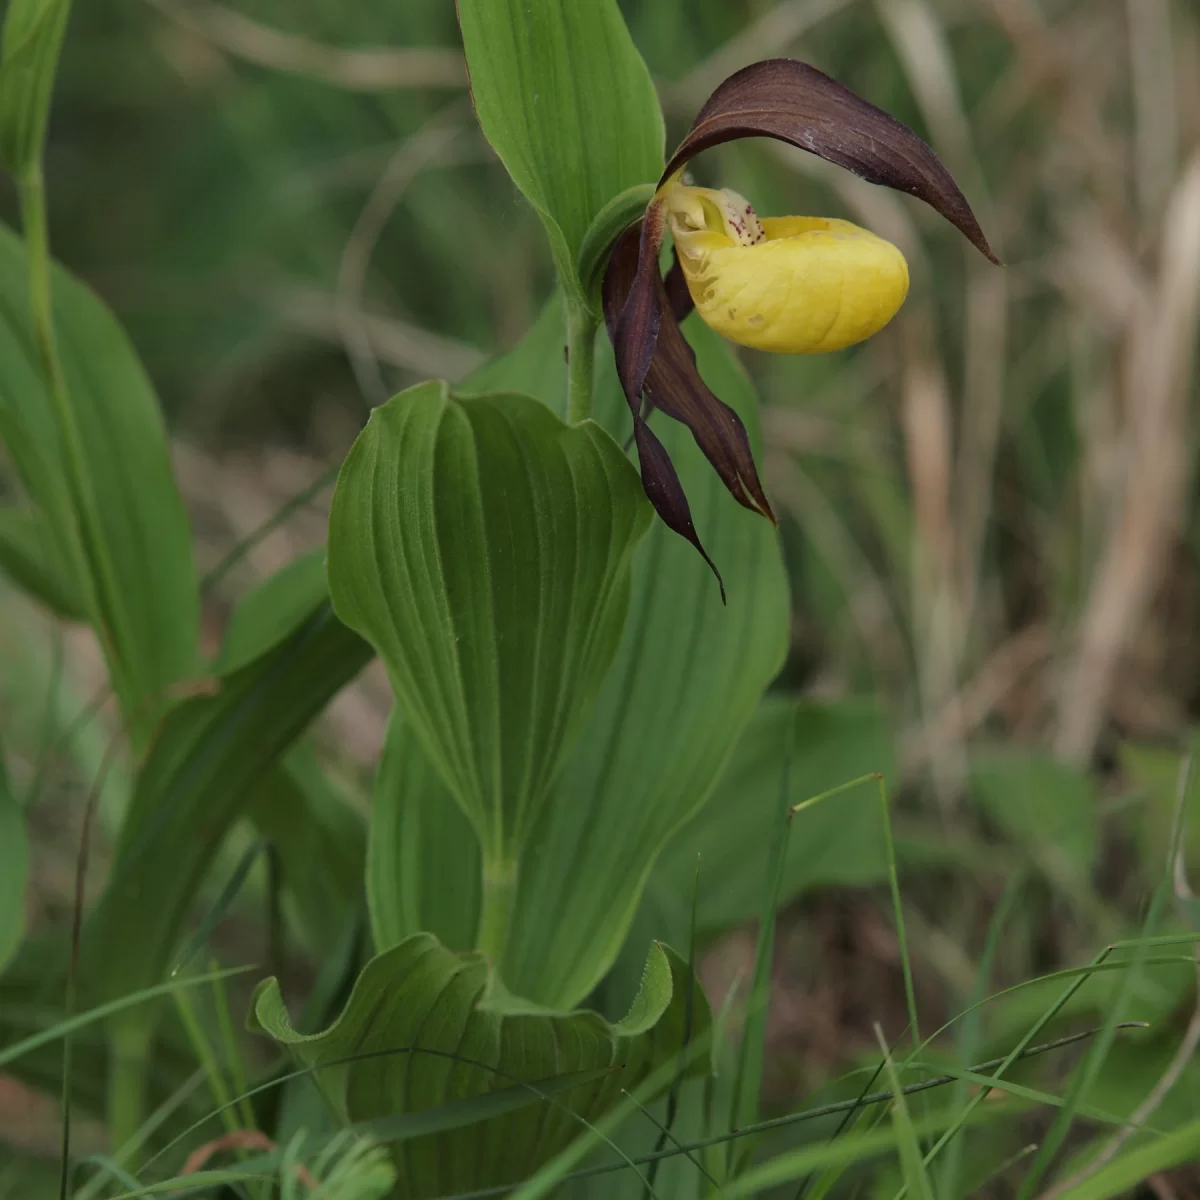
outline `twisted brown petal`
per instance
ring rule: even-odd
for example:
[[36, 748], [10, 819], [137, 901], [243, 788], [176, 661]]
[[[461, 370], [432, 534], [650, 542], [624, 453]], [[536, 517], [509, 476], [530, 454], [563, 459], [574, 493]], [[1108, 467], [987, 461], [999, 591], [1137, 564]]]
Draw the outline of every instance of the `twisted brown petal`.
[[[603, 283], [603, 303], [606, 326], [615, 351], [618, 373], [632, 416], [641, 476], [646, 495], [662, 520], [670, 529], [690, 542], [702, 556], [718, 580], [723, 604], [725, 600], [724, 585], [720, 573], [702, 545], [694, 526], [688, 501], [677, 473], [665, 448], [646, 422], [642, 412], [641, 389], [649, 370], [648, 363], [637, 391], [631, 391], [625, 382], [631, 371], [622, 365], [622, 346], [619, 335], [623, 314], [631, 303], [641, 260], [640, 250], [643, 240], [643, 223], [639, 222], [627, 228], [614, 244]], [[653, 321], [654, 331], [648, 355], [653, 358], [661, 317]], [[645, 293], [657, 309], [655, 289], [651, 286]], [[639, 313], [637, 323], [647, 329], [652, 322]], [[657, 255], [654, 251], [655, 273], [657, 279]], [[629, 354], [630, 348], [627, 343], [624, 353]]]
[[[605, 319], [616, 350], [618, 371], [631, 412], [642, 477], [647, 496], [666, 524], [694, 545], [721, 581], [719, 572], [705, 551], [694, 528], [687, 499], [668, 454], [646, 422], [641, 410], [641, 386], [652, 405], [686, 426], [728, 490], [739, 503], [771, 520], [775, 519], [757, 473], [747, 431], [736, 412], [717, 398], [700, 377], [693, 353], [679, 327], [667, 285], [659, 275], [655, 250], [653, 272], [643, 272], [647, 245], [645, 230], [633, 225], [615, 244], [604, 282]], [[621, 330], [638, 330], [641, 341], [620, 340]], [[640, 371], [640, 361], [649, 355], [645, 371]], [[631, 390], [641, 374], [640, 390]], [[652, 315], [641, 311], [652, 306]]]
[[[625, 394], [631, 405], [640, 398], [658, 340], [661, 310], [656, 297], [659, 280], [658, 256], [666, 230], [665, 203], [656, 198], [648, 206], [642, 219], [625, 231], [614, 245], [604, 285], [605, 319], [614, 348], [618, 374]], [[610, 299], [608, 279], [619, 256], [623, 258], [622, 273], [624, 284], [620, 305], [614, 309], [615, 318], [609, 313]], [[631, 230], [640, 231], [636, 242], [629, 235]]]
[[951, 222], [992, 262], [998, 262], [962, 192], [931, 148], [908, 127], [810, 65], [791, 59], [770, 59], [753, 64], [728, 77], [711, 95], [663, 172], [663, 183], [698, 153], [730, 140], [762, 135], [781, 140], [843, 167], [866, 180], [917, 196]]

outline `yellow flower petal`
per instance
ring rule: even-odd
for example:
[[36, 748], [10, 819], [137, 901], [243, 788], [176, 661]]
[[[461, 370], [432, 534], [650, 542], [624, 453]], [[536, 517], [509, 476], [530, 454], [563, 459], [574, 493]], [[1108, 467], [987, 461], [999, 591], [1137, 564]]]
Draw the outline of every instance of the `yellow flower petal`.
[[814, 217], [757, 218], [751, 206], [734, 192], [676, 186], [667, 191], [668, 220], [687, 283], [698, 312], [709, 325], [729, 340], [764, 351], [801, 354], [838, 350], [873, 335], [895, 315], [907, 295], [909, 280], [906, 262], [897, 248], [866, 230], [842, 220]]

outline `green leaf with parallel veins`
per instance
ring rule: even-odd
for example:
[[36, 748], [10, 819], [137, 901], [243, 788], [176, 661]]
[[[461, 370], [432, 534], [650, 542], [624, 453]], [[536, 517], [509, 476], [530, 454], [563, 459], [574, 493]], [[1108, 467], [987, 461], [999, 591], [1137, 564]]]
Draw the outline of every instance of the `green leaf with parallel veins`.
[[613, 1025], [591, 1012], [557, 1013], [526, 1004], [497, 989], [486, 960], [478, 954], [454, 955], [429, 934], [417, 934], [373, 959], [362, 971], [343, 1013], [329, 1029], [306, 1038], [292, 1028], [275, 979], [260, 984], [253, 1005], [250, 1025], [290, 1048], [302, 1065], [315, 1065], [354, 1055], [372, 1056], [320, 1072], [323, 1089], [340, 1117], [351, 1122], [438, 1108], [472, 1096], [571, 1073], [611, 1067], [611, 1073], [556, 1094], [557, 1107], [543, 1102], [465, 1128], [407, 1141], [393, 1149], [403, 1195], [417, 1200], [519, 1181], [556, 1154], [584, 1129], [580, 1118], [593, 1122], [657, 1069], [676, 1062], [687, 1038], [689, 994], [691, 1006], [691, 1041], [703, 1043], [709, 1034], [710, 1016], [699, 985], [690, 984], [687, 967], [672, 951], [652, 946], [639, 993], [625, 1019]]
[[53, 532], [44, 518], [32, 510], [20, 508], [0, 508], [0, 569], [26, 592], [60, 618], [72, 621], [86, 620], [87, 605], [78, 594], [70, 572], [58, 551]]
[[664, 161], [664, 132], [661, 112], [649, 73], [629, 34], [615, 0], [564, 3], [560, 0], [458, 0], [458, 12], [476, 111], [483, 131], [515, 182], [543, 219], [562, 286], [579, 302], [585, 299], [576, 268], [579, 252], [591, 222], [611, 198], [632, 186], [657, 181]]
[[431, 765], [399, 709], [393, 711], [376, 777], [367, 852], [366, 891], [375, 948], [385, 951], [416, 932], [431, 931], [452, 950], [468, 950], [475, 945], [480, 902], [480, 859], [477, 838], [466, 816]]
[[[689, 496], [697, 530], [725, 578], [729, 603], [723, 608], [707, 568], [687, 543], [656, 522], [635, 558], [632, 597], [622, 643], [594, 709], [556, 783], [556, 793], [531, 837], [503, 973], [508, 985], [547, 1004], [567, 1008], [585, 997], [613, 963], [629, 930], [651, 867], [665, 843], [705, 802], [766, 686], [782, 666], [787, 642], [789, 596], [777, 534], [768, 523], [733, 501], [682, 425], [653, 419]], [[756, 440], [756, 404], [752, 387], [723, 342], [697, 319], [685, 326], [704, 376], [719, 396], [737, 410]], [[617, 439], [628, 436], [628, 412], [608, 353], [599, 356], [596, 415]], [[550, 315], [537, 326], [538, 359], [561, 340]], [[517, 374], [526, 369], [514, 352], [511, 369]], [[544, 396], [551, 405], [561, 404], [560, 393]]]
[[25, 891], [29, 868], [28, 843], [24, 813], [10, 787], [2, 751], [0, 749], [0, 970], [1, 972], [21, 942], [25, 924]]
[[549, 793], [563, 753], [596, 694], [618, 644], [628, 603], [630, 560], [650, 518], [636, 473], [613, 440], [592, 421], [568, 427], [535, 399], [515, 394], [455, 398], [443, 383], [413, 387], [376, 410], [342, 466], [331, 509], [328, 558], [330, 591], [338, 616], [372, 642], [385, 663], [399, 704], [436, 769], [470, 818], [489, 862], [513, 864]]
[[[692, 499], [700, 535], [719, 553], [729, 588], [729, 608], [723, 608], [704, 566], [687, 545], [661, 527], [653, 529], [634, 557], [633, 598], [616, 661], [555, 785], [555, 797], [535, 829], [522, 869], [513, 931], [503, 966], [505, 983], [545, 1004], [566, 1009], [586, 997], [611, 966], [631, 929], [651, 868], [663, 846], [706, 801], [765, 687], [783, 663], [788, 623], [788, 594], [777, 537], [768, 524], [734, 503], [683, 428], [664, 421], [660, 429]], [[442, 800], [435, 790], [415, 788], [391, 802], [417, 811], [405, 816], [410, 837], [397, 848], [412, 890], [421, 896], [421, 925], [444, 936], [461, 922], [460, 889], [474, 888], [479, 866], [472, 853], [438, 858], [438, 880], [421, 881], [424, 862], [434, 860], [439, 817], [423, 815]], [[552, 298], [521, 346], [485, 368], [465, 386], [488, 388], [525, 387], [558, 412], [566, 405], [561, 364], [562, 302]], [[723, 398], [735, 406], [753, 433], [756, 429], [754, 394], [726, 348], [703, 324], [688, 323], [703, 372]], [[609, 354], [603, 354], [597, 388], [599, 416], [616, 439], [627, 435], [628, 416]], [[422, 770], [411, 747], [406, 771], [419, 778]]]
[[118, 995], [158, 982], [182, 931], [191, 902], [231, 823], [243, 815], [259, 783], [333, 695], [359, 671], [371, 655], [366, 644], [337, 620], [327, 603], [321, 603], [294, 633], [250, 664], [216, 680], [218, 694], [194, 697], [178, 704], [164, 720], [138, 776], [133, 800], [125, 820], [109, 885], [84, 931], [85, 979], [97, 982], [103, 995]]
[[[86, 478], [68, 490], [65, 456], [62, 452], [28, 314], [27, 255], [22, 241], [0, 226], [0, 436], [30, 498], [53, 532], [52, 556], [63, 563], [76, 583], [71, 595], [94, 594], [94, 618], [125, 717], [140, 744], [169, 699], [169, 688], [196, 672], [199, 603], [189, 522], [172, 470], [164, 425], [151, 384], [121, 329], [107, 308], [85, 287], [60, 268], [53, 271], [54, 320], [69, 397], [80, 436]], [[89, 549], [85, 566], [67, 499], [73, 493], [90, 496], [95, 507], [87, 515]]]

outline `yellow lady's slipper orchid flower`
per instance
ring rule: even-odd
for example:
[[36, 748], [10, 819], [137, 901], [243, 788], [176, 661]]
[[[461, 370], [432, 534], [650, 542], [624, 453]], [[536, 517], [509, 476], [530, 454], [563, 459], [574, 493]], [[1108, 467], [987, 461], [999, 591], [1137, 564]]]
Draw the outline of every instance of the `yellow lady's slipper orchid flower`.
[[[922, 199], [952, 223], [991, 261], [997, 261], [962, 191], [933, 152], [912, 130], [809, 65], [788, 58], [757, 62], [733, 74], [717, 87], [670, 158], [643, 216], [615, 238], [603, 282], [603, 307], [620, 380], [631, 414], [645, 492], [664, 523], [694, 545], [720, 579], [696, 532], [685, 493], [667, 451], [646, 420], [652, 408], [686, 425], [736, 502], [773, 520], [772, 510], [759, 479], [747, 431], [738, 415], [708, 389], [679, 325], [693, 306], [710, 326], [730, 340], [760, 350], [800, 354], [839, 350], [873, 335], [893, 317], [906, 297], [910, 278], [904, 258], [894, 246], [847, 221], [812, 217], [758, 218], [749, 202], [735, 192], [688, 186], [681, 181], [689, 160], [706, 149], [746, 137], [771, 137], [814, 154], [863, 178]], [[676, 264], [664, 281], [659, 270], [659, 253], [668, 232], [674, 241]]]
[[708, 325], [731, 341], [755, 349], [779, 353], [810, 354], [843, 349], [877, 333], [897, 313], [909, 290], [907, 262], [896, 246], [845, 220], [816, 217], [759, 218], [747, 200], [730, 189], [715, 190], [674, 183], [664, 189], [667, 225], [674, 242], [679, 263], [697, 311]]

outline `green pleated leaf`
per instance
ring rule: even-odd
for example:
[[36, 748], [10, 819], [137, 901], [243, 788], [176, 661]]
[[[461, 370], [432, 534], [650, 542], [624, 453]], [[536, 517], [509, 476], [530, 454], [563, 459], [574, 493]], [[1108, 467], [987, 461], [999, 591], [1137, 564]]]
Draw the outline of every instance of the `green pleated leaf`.
[[40, 163], [44, 143], [56, 67], [70, 7], [70, 0], [10, 0], [5, 16], [0, 54], [0, 156], [6, 169], [20, 177]]
[[[168, 700], [170, 686], [193, 675], [197, 667], [198, 596], [189, 523], [172, 471], [164, 425], [151, 384], [115, 318], [89, 290], [59, 268], [53, 272], [54, 317], [67, 388], [82, 451], [82, 478], [67, 479], [67, 457], [62, 452], [27, 310], [27, 258], [23, 242], [0, 227], [0, 436], [29, 496], [54, 536], [49, 556], [67, 565], [75, 584], [70, 595], [87, 596], [123, 711], [139, 745]], [[89, 497], [86, 513], [72, 515], [70, 496]], [[78, 515], [86, 552], [79, 552]]]
[[29, 864], [28, 840], [23, 809], [11, 790], [2, 750], [0, 750], [0, 972], [4, 968], [21, 942], [25, 925], [25, 894]]
[[312, 1066], [353, 1055], [373, 1056], [321, 1072], [323, 1090], [342, 1119], [358, 1121], [441, 1108], [471, 1097], [569, 1074], [611, 1067], [612, 1071], [556, 1094], [557, 1108], [543, 1101], [464, 1128], [407, 1141], [393, 1149], [401, 1193], [416, 1200], [519, 1181], [553, 1156], [584, 1129], [580, 1118], [593, 1122], [619, 1101], [621, 1089], [633, 1089], [658, 1068], [677, 1062], [687, 1035], [688, 997], [692, 996], [691, 1039], [703, 1043], [709, 1034], [709, 1012], [698, 986], [689, 986], [688, 968], [674, 953], [656, 945], [651, 948], [638, 995], [625, 1019], [613, 1025], [592, 1012], [556, 1013], [525, 1004], [494, 987], [487, 961], [478, 954], [454, 955], [429, 934], [417, 934], [373, 959], [364, 969], [341, 1016], [324, 1032], [306, 1037], [293, 1029], [274, 978], [259, 985], [250, 1024], [290, 1048], [301, 1063]]
[[158, 981], [185, 927], [189, 906], [230, 825], [244, 813], [261, 781], [333, 695], [358, 672], [369, 658], [369, 648], [337, 619], [327, 604], [320, 604], [293, 634], [249, 665], [216, 679], [217, 694], [193, 697], [175, 706], [162, 724], [137, 779], [133, 800], [125, 819], [110, 882], [85, 930], [86, 977], [105, 994], [118, 995]]
[[59, 553], [53, 532], [43, 518], [31, 510], [20, 508], [0, 508], [0, 569], [28, 594], [63, 620], [77, 621], [86, 620], [87, 604], [78, 594], [75, 582], [65, 562]]
[[366, 891], [375, 948], [384, 951], [420, 931], [432, 931], [452, 950], [467, 950], [475, 945], [480, 901], [480, 857], [475, 834], [466, 816], [424, 754], [410, 727], [398, 710], [393, 712], [375, 783], [367, 854]]
[[375, 411], [341, 468], [330, 517], [328, 572], [331, 596], [339, 616], [374, 645], [386, 665], [399, 704], [436, 769], [470, 818], [489, 862], [513, 864], [548, 795], [565, 746], [594, 698], [620, 639], [629, 593], [629, 567], [634, 548], [650, 522], [637, 474], [612, 439], [592, 421], [570, 428], [531, 397], [514, 394], [455, 398], [441, 382], [411, 388]]
[[576, 269], [579, 252], [591, 222], [611, 198], [635, 185], [656, 182], [664, 162], [664, 132], [661, 112], [649, 73], [629, 34], [615, 0], [564, 3], [560, 0], [458, 0], [458, 12], [476, 112], [483, 130], [515, 182], [543, 219], [562, 286], [577, 300], [585, 299]]
[[[667, 841], [705, 802], [764, 690], [782, 665], [787, 643], [789, 597], [777, 534], [767, 522], [743, 509], [730, 497], [684, 427], [653, 419], [687, 490], [698, 532], [724, 573], [729, 605], [723, 608], [706, 566], [690, 546], [657, 522], [635, 558], [632, 596], [622, 642], [595, 707], [557, 781], [555, 794], [530, 839], [503, 976], [515, 989], [557, 1007], [570, 1007], [589, 993], [615, 959], [628, 932], [653, 863]], [[757, 413], [752, 387], [722, 342], [696, 319], [685, 326], [704, 376], [717, 394], [736, 409], [757, 440]], [[628, 436], [628, 412], [607, 353], [598, 383], [597, 417], [617, 438]], [[558, 340], [548, 319], [538, 324], [539, 358]], [[516, 375], [525, 369], [518, 358], [511, 366]], [[547, 403], [562, 403], [558, 394], [548, 394]]]
[[[516, 916], [504, 964], [505, 983], [545, 1004], [564, 1009], [582, 1001], [611, 966], [630, 932], [652, 864], [671, 836], [704, 804], [769, 680], [783, 663], [789, 599], [778, 544], [771, 528], [733, 502], [681, 427], [661, 426], [693, 501], [700, 535], [715, 545], [730, 569], [729, 608], [722, 608], [701, 561], [665, 529], [653, 529], [635, 555], [633, 597], [616, 661], [554, 787], [554, 795], [524, 855]], [[463, 853], [443, 852], [444, 793], [421, 782], [429, 771], [416, 745], [409, 745], [386, 793], [382, 819], [391, 823], [386, 836], [372, 828], [368, 890], [376, 907], [376, 931], [386, 943], [422, 927], [461, 945], [466, 900], [478, 887], [479, 861], [460, 829], [454, 843]], [[565, 403], [561, 365], [562, 303], [552, 300], [519, 348], [481, 370], [469, 386], [491, 389], [523, 386], [560, 412]], [[721, 343], [697, 322], [688, 326], [707, 378], [756, 430], [751, 388]], [[615, 437], [625, 436], [624, 405], [610, 357], [605, 355], [598, 385], [598, 413]], [[640, 928], [664, 928], [660, 911]], [[417, 899], [406, 908], [396, 900], [401, 892]], [[690, 895], [694, 858], [684, 892]]]

